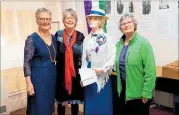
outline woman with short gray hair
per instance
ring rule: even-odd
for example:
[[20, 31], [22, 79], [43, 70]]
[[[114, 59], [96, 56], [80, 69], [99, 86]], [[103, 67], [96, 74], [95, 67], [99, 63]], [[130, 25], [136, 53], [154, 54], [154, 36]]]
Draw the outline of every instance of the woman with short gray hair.
[[154, 55], [153, 50], [148, 40], [142, 36], [137, 32], [137, 21], [133, 15], [127, 13], [122, 16], [119, 22], [119, 28], [123, 35], [120, 40], [117, 44], [116, 60], [117, 82], [117, 86], [118, 94], [120, 95], [119, 102], [119, 113], [117, 114], [126, 114], [145, 115], [149, 115], [149, 110], [151, 102], [153, 96], [153, 92], [155, 88], [156, 72], [156, 68]]
[[81, 65], [82, 44], [84, 37], [83, 33], [76, 30], [75, 29], [78, 19], [77, 14], [73, 9], [69, 8], [70, 9], [66, 9], [63, 13], [63, 17], [62, 18], [65, 28], [61, 30], [58, 30], [55, 35], [57, 40], [57, 66], [56, 64], [57, 72], [56, 91], [56, 98], [58, 105], [58, 115], [65, 115], [65, 108], [67, 104], [71, 104], [71, 114], [73, 115], [77, 115], [79, 110], [79, 104], [82, 104], [84, 99], [83, 89], [81, 86], [80, 81], [80, 76], [78, 72]]
[[123, 15], [122, 15], [119, 22], [119, 27], [122, 32], [121, 28], [123, 23], [122, 22], [128, 17], [130, 17], [132, 19], [134, 26], [134, 31], [138, 30], [137, 29], [138, 23], [136, 19], [132, 14], [127, 13]]
[[45, 8], [40, 8], [38, 9], [37, 9], [35, 14], [36, 20], [39, 18], [40, 13], [45, 12], [49, 14], [50, 18], [52, 17], [52, 14], [50, 10]]
[[[75, 20], [75, 24], [74, 27], [76, 27], [78, 20], [77, 14], [73, 9], [69, 8], [70, 9], [66, 9], [63, 13], [63, 17], [62, 18], [64, 23], [65, 19], [70, 19], [66, 17], [68, 16], [66, 15], [70, 14], [71, 14], [71, 15], [74, 19]], [[64, 26], [66, 26], [65, 23]]]
[[56, 73], [56, 68], [55, 64], [56, 60], [56, 41], [55, 36], [54, 36], [50, 33], [51, 21], [51, 17], [52, 17], [51, 13], [48, 9], [44, 8], [38, 8], [35, 14], [36, 21], [38, 26], [38, 30], [30, 35], [29, 35], [25, 41], [24, 54], [24, 75], [26, 80], [27, 94], [28, 94], [27, 99], [27, 115], [52, 115], [54, 108], [55, 93]]

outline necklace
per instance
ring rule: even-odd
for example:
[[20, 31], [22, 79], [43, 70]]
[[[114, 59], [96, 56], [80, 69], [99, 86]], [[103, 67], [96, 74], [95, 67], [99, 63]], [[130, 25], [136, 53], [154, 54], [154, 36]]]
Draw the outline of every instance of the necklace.
[[47, 47], [50, 58], [50, 59], [53, 64], [54, 62], [56, 66], [56, 52], [52, 39], [51, 35], [49, 35], [51, 39], [51, 43], [54, 51], [54, 59], [52, 59], [52, 58], [49, 47], [48, 46], [45, 42], [45, 41], [40, 32], [39, 30], [39, 33], [46, 47]]

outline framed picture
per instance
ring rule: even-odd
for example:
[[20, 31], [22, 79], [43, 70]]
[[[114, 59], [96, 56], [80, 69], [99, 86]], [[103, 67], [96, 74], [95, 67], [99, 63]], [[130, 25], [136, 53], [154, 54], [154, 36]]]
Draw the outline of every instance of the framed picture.
[[128, 0], [128, 10], [130, 13], [134, 13], [134, 1], [130, 0], [129, 2]]
[[142, 14], [145, 15], [151, 14], [151, 0], [143, 0], [142, 3]]
[[115, 17], [119, 17], [123, 14], [127, 12], [127, 1], [125, 0], [116, 0], [115, 3]]
[[165, 9], [169, 9], [169, 0], [160, 0], [159, 5], [159, 10]]
[[107, 0], [106, 3], [106, 14], [109, 15], [110, 15], [112, 11], [111, 7], [112, 3], [111, 0]]

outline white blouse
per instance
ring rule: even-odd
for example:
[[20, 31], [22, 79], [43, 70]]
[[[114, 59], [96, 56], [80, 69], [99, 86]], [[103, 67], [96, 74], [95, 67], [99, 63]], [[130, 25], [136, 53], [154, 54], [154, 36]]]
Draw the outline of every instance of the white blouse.
[[[97, 84], [98, 88], [97, 90], [99, 93], [101, 89], [105, 87], [104, 86], [108, 80], [111, 72], [114, 65], [116, 49], [114, 42], [113, 42], [111, 37], [106, 33], [104, 33], [102, 29], [97, 33], [94, 33], [98, 36], [93, 36], [94, 32], [93, 34], [92, 32], [86, 37], [85, 38], [83, 42], [83, 46], [82, 61], [82, 68], [87, 68], [88, 62], [91, 61], [91, 68], [97, 69], [101, 69], [105, 72], [102, 74], [97, 74], [97, 80], [98, 78]], [[97, 40], [99, 35], [104, 35], [106, 38], [106, 42], [100, 46], [98, 45]], [[96, 53], [96, 47], [99, 46], [99, 50]]]

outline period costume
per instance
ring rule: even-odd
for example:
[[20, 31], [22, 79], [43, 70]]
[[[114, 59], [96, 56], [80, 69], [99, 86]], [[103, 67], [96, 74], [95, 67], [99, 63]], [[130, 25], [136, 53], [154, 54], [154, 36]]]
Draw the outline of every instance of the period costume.
[[27, 101], [27, 115], [52, 115], [54, 107], [55, 92], [56, 74], [55, 60], [56, 54], [56, 40], [54, 36], [52, 34], [52, 42], [50, 46], [46, 44], [40, 36], [35, 32], [32, 35], [28, 36], [28, 37], [25, 42], [24, 55], [24, 71], [25, 77], [28, 76], [32, 77], [31, 78], [31, 81], [34, 87], [35, 93], [35, 95], [33, 96], [29, 96], [28, 94]]
[[57, 61], [56, 65], [57, 71], [56, 90], [56, 99], [60, 107], [63, 101], [68, 101], [68, 104], [82, 104], [84, 99], [84, 92], [82, 87], [80, 83], [81, 79], [80, 78], [79, 72], [78, 72], [81, 67], [81, 61], [82, 47], [82, 43], [84, 39], [84, 35], [80, 32], [75, 30], [73, 33], [72, 37], [68, 35], [65, 29], [63, 30], [61, 30], [57, 31], [55, 35], [57, 40]]
[[114, 63], [115, 53], [115, 46], [112, 41], [111, 37], [110, 37], [101, 29], [100, 31], [96, 33], [92, 33], [92, 31], [85, 39], [83, 45], [82, 63], [82, 67], [85, 68], [96, 68], [104, 70], [104, 73], [102, 74], [97, 74], [97, 82], [87, 86], [84, 88], [85, 94], [85, 103], [84, 108], [85, 106], [84, 114], [87, 115], [94, 115], [92, 114], [99, 115], [112, 115], [113, 112], [112, 97], [111, 81], [110, 76], [109, 76]]

